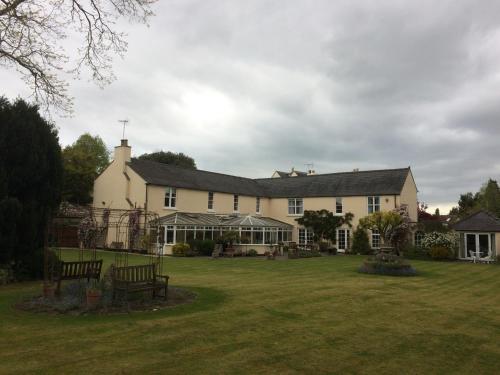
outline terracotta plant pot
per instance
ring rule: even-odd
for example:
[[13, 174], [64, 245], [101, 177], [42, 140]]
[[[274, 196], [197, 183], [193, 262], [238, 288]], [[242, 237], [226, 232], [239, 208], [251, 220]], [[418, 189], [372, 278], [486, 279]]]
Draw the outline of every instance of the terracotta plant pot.
[[94, 289], [90, 289], [86, 291], [86, 297], [87, 307], [90, 309], [97, 307], [97, 306], [101, 300], [102, 296], [102, 292], [99, 290]]
[[53, 299], [55, 296], [55, 291], [56, 289], [54, 285], [48, 284], [44, 284], [43, 287], [43, 294], [44, 298]]

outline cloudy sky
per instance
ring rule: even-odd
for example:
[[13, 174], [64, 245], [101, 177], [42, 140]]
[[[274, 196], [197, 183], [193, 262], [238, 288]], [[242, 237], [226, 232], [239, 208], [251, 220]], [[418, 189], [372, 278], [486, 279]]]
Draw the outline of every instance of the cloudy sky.
[[[308, 162], [320, 173], [361, 169], [394, 168], [411, 166], [419, 189], [419, 199], [445, 210], [456, 202], [460, 193], [477, 190], [489, 177], [500, 179], [500, 1], [292, 1], [280, 2], [258, 1], [162, 0], [154, 8], [156, 14], [147, 28], [143, 25], [122, 25], [128, 34], [129, 49], [124, 59], [115, 61], [116, 81], [103, 89], [84, 79], [71, 82], [71, 94], [75, 99], [75, 115], [71, 118], [56, 118], [62, 144], [72, 143], [83, 131], [100, 135], [111, 148], [119, 142], [122, 131], [117, 119], [130, 119], [127, 136], [135, 154], [162, 149], [185, 153], [194, 157], [199, 168], [250, 177], [269, 177], [274, 170], [303, 169]], [[13, 71], [0, 70], [1, 91], [11, 98], [29, 93]]]

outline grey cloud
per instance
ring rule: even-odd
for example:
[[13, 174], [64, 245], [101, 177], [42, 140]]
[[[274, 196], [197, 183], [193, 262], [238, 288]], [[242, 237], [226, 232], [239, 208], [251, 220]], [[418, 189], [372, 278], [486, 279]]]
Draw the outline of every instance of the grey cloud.
[[[179, 1], [160, 1], [150, 27], [121, 25], [129, 35], [129, 50], [124, 60], [117, 59], [114, 66], [118, 80], [102, 90], [83, 79], [72, 83], [71, 92], [76, 100], [76, 117], [58, 119], [62, 142], [71, 143], [84, 131], [100, 134], [111, 147], [117, 144], [122, 132], [117, 120], [125, 117], [131, 120], [127, 133], [135, 154], [162, 149], [184, 152], [196, 158], [199, 168], [254, 177], [267, 177], [276, 169], [305, 168], [304, 164], [314, 162], [317, 172], [412, 166], [422, 200], [434, 205], [456, 202], [460, 193], [477, 189], [488, 177], [499, 178], [500, 107], [497, 102], [500, 83], [500, 2], [454, 1], [384, 2], [362, 1], [292, 1], [273, 3], [266, 1]], [[26, 91], [10, 73], [0, 72], [0, 79], [10, 97]]]

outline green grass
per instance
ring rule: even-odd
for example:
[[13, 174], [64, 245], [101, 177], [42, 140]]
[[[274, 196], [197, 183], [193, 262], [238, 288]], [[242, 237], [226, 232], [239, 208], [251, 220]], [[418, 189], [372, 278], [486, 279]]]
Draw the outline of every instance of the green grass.
[[[200, 295], [195, 303], [163, 311], [114, 316], [50, 316], [15, 311], [11, 306], [19, 298], [41, 292], [40, 282], [0, 287], [0, 373], [22, 373], [86, 374], [90, 373], [253, 374], [332, 374], [376, 373], [435, 374], [498, 374], [500, 361], [500, 266], [412, 261], [420, 276], [400, 278], [360, 274], [355, 271], [364, 258], [354, 255], [282, 261], [270, 261], [259, 259], [231, 259], [167, 258], [164, 265], [173, 285], [188, 287]], [[129, 263], [147, 263], [144, 257], [131, 255]], [[113, 254], [102, 253], [107, 267], [113, 260]], [[76, 258], [76, 251], [64, 251], [64, 258]]]

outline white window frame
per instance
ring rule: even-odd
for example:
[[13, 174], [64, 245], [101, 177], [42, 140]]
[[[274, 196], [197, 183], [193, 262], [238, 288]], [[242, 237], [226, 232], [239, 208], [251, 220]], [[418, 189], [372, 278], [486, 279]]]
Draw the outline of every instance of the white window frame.
[[214, 211], [214, 192], [208, 192], [208, 198], [207, 207], [208, 211]]
[[233, 212], [238, 213], [239, 211], [239, 195], [235, 194], [233, 196]]
[[256, 213], [259, 214], [261, 213], [261, 201], [260, 197], [256, 197]]
[[302, 216], [304, 211], [303, 198], [288, 198], [288, 215], [295, 216]]
[[165, 189], [164, 202], [164, 208], [176, 208], [176, 199], [177, 201], [176, 188], [174, 187], [168, 187]]
[[342, 197], [336, 197], [335, 208], [335, 213], [338, 214], [342, 214], [343, 212], [343, 201]]
[[372, 248], [375, 249], [379, 249], [381, 244], [381, 240], [379, 231], [376, 229], [375, 229], [371, 231], [371, 240]]
[[493, 253], [492, 244], [492, 233], [482, 232], [466, 232], [464, 236], [464, 243], [465, 257], [462, 257], [462, 259], [473, 259], [473, 257], [471, 256], [467, 247], [467, 235], [474, 235], [475, 237], [475, 244], [476, 250], [475, 255], [476, 259], [481, 259], [480, 252], [479, 239], [480, 235], [486, 235], [488, 239], [488, 253], [487, 257], [491, 257]]
[[305, 245], [314, 243], [313, 238], [314, 234], [312, 230], [311, 229], [303, 228], [298, 228], [298, 241], [299, 245]]
[[369, 196], [368, 198], [367, 196], [368, 212], [370, 214], [376, 212], [380, 212], [380, 196]]
[[422, 245], [421, 243], [425, 235], [425, 233], [424, 232], [419, 230], [420, 231], [416, 231], [414, 235], [414, 246], [421, 249]]

